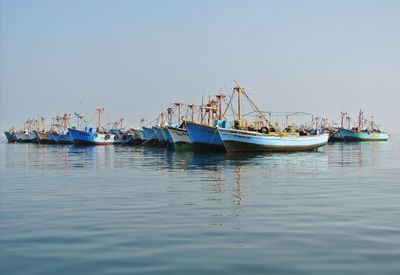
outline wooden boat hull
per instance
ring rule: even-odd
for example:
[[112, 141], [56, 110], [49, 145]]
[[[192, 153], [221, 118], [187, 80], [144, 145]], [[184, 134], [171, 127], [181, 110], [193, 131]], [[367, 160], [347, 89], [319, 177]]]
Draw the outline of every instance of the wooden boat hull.
[[358, 132], [341, 128], [339, 130], [344, 139], [344, 141], [350, 142], [355, 141], [387, 141], [389, 137], [389, 134], [385, 133], [371, 132]]
[[216, 127], [209, 126], [195, 123], [191, 122], [186, 122], [187, 132], [191, 143], [194, 149], [198, 151], [225, 151], [224, 144], [220, 136]]
[[330, 134], [313, 135], [309, 136], [287, 135], [268, 135], [260, 133], [229, 129], [218, 129], [218, 130], [226, 148], [227, 152], [284, 152], [307, 151], [311, 151], [326, 145]]

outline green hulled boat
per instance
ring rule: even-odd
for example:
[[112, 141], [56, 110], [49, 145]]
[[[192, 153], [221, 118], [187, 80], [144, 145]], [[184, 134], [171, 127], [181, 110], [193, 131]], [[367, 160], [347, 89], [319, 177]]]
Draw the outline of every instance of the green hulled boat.
[[345, 142], [346, 141], [384, 141], [388, 140], [389, 136], [389, 134], [383, 132], [377, 131], [361, 131], [351, 130], [340, 128], [339, 131]]

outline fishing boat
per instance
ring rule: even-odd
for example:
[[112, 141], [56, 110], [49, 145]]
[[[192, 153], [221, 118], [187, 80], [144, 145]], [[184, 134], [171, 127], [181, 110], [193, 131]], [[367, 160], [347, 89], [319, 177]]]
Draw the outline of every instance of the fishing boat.
[[85, 127], [85, 130], [80, 130], [69, 128], [68, 130], [71, 135], [74, 144], [79, 145], [110, 145], [114, 144], [116, 135], [97, 131], [97, 129], [92, 127]]
[[302, 136], [297, 133], [259, 133], [254, 131], [250, 131], [230, 129], [225, 129], [219, 128], [218, 131], [225, 146], [227, 152], [282, 152], [305, 151], [314, 150], [325, 145], [328, 141], [329, 135], [328, 133], [315, 135], [306, 135]]
[[124, 119], [122, 117], [120, 120], [112, 124], [113, 128], [107, 131], [108, 134], [114, 134], [114, 144], [123, 145], [133, 145], [134, 143], [134, 134], [129, 131], [126, 131], [124, 127], [123, 128], [123, 123]]
[[368, 127], [364, 129], [364, 125], [367, 120], [363, 116], [363, 111], [360, 110], [358, 117], [358, 123], [357, 127], [353, 127], [352, 129], [347, 129], [341, 128], [339, 129], [340, 133], [343, 137], [344, 141], [348, 142], [357, 141], [387, 141], [389, 138], [389, 134], [380, 130], [374, 123], [373, 118], [369, 121]]
[[101, 125], [101, 115], [105, 108], [100, 109], [96, 109], [98, 116], [98, 123], [97, 128], [91, 127], [87, 127], [86, 126], [84, 130], [80, 130], [72, 128], [68, 128], [68, 130], [71, 135], [74, 144], [79, 145], [113, 145], [126, 144], [129, 142], [133, 142], [133, 136], [129, 134], [124, 133], [117, 131], [106, 132], [104, 131], [100, 131]]
[[51, 132], [46, 131], [45, 128], [45, 120], [42, 116], [40, 120], [41, 121], [37, 120], [37, 125], [36, 129], [32, 131], [35, 136], [38, 143], [43, 144], [47, 144], [52, 143], [52, 141], [49, 137], [48, 134]]
[[343, 137], [344, 141], [348, 141], [346, 142], [353, 141], [387, 141], [389, 137], [389, 134], [377, 131], [373, 131], [365, 130], [361, 131], [355, 130], [341, 129], [343, 128], [339, 129], [340, 133]]
[[[226, 128], [230, 128], [230, 124], [227, 120], [222, 120], [223, 116], [222, 111], [222, 100], [224, 97], [224, 95], [216, 95], [219, 100], [219, 104], [214, 100], [208, 101], [210, 102], [206, 105], [199, 106], [201, 107], [201, 122], [204, 121], [205, 116], [208, 115], [207, 124], [199, 123], [192, 121], [187, 121], [186, 124], [187, 132], [191, 143], [193, 147], [196, 151], [225, 151], [224, 144], [218, 132], [217, 127]], [[218, 108], [219, 112], [218, 119], [214, 119], [216, 118]]]
[[[306, 151], [311, 151], [323, 146], [327, 143], [329, 137], [328, 133], [319, 134], [318, 127], [314, 135], [304, 131], [298, 132], [294, 129], [290, 130], [290, 127], [284, 131], [277, 131], [271, 123], [250, 99], [242, 87], [235, 87], [234, 90], [236, 93], [238, 100], [237, 118], [234, 124], [234, 129], [217, 128], [220, 137], [223, 142], [227, 152], [283, 152]], [[257, 112], [260, 120], [254, 125], [250, 125], [247, 121], [242, 118], [240, 107], [241, 105], [240, 98], [243, 94], [250, 104]]]
[[[166, 139], [168, 144], [168, 148], [175, 149], [183, 149], [181, 148], [183, 144], [181, 139], [177, 136], [177, 131], [179, 132], [184, 131], [186, 136], [188, 135], [187, 134], [184, 124], [186, 123], [181, 123], [182, 118], [181, 115], [181, 107], [185, 105], [182, 103], [174, 103], [174, 108], [170, 107], [167, 110], [167, 123], [164, 123], [164, 117], [162, 113], [162, 123], [163, 127], [162, 128], [163, 134]], [[177, 120], [175, 124], [174, 122], [174, 114], [176, 114], [177, 118]], [[187, 137], [187, 141], [189, 145], [190, 144], [190, 140]], [[176, 140], [179, 139], [178, 141]]]
[[69, 126], [69, 122], [71, 118], [71, 115], [64, 114], [63, 118], [58, 116], [55, 118], [55, 123], [53, 123], [54, 129], [47, 134], [48, 137], [51, 141], [51, 143], [60, 144], [72, 144], [73, 142], [72, 136], [68, 130]]
[[133, 143], [133, 136], [129, 134], [123, 134], [103, 132], [99, 132], [96, 128], [90, 127], [85, 127], [85, 130], [80, 130], [69, 128], [68, 130], [72, 137], [74, 144], [79, 145], [120, 145], [124, 144]]
[[200, 151], [225, 151], [224, 144], [218, 132], [218, 129], [214, 126], [210, 126], [189, 121], [188, 121], [186, 125], [187, 129], [187, 133], [189, 137], [191, 144], [195, 150]]
[[24, 122], [24, 126], [23, 130], [19, 131], [16, 131], [13, 135], [15, 142], [20, 143], [36, 143], [37, 141], [37, 139], [35, 135], [32, 130], [34, 129], [33, 123], [34, 125], [34, 120], [32, 119], [28, 119], [28, 120]]

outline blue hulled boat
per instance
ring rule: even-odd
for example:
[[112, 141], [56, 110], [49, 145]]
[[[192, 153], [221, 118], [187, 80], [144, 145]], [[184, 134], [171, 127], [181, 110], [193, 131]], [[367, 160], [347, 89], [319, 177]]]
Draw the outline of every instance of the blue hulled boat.
[[128, 134], [124, 134], [118, 133], [113, 134], [111, 133], [97, 132], [95, 128], [90, 127], [86, 127], [84, 131], [70, 128], [68, 129], [72, 137], [74, 144], [81, 145], [105, 145], [122, 144], [126, 144], [133, 140], [133, 136]]
[[73, 143], [73, 139], [69, 131], [70, 130], [65, 130], [59, 133], [50, 133], [47, 135], [51, 141], [52, 143], [61, 144], [71, 144]]
[[162, 130], [163, 135], [168, 143], [168, 145], [173, 145], [173, 140], [171, 135], [169, 131], [168, 132], [168, 127], [163, 127], [161, 128]]
[[366, 121], [363, 116], [364, 112], [360, 110], [359, 112], [358, 119], [358, 126], [351, 129], [352, 130], [343, 128], [343, 127], [339, 128], [340, 135], [343, 137], [344, 141], [387, 141], [389, 137], [389, 134], [382, 132], [377, 128], [374, 126], [376, 126], [373, 121], [373, 119], [371, 119], [368, 126], [369, 127], [364, 130], [360, 130], [365, 128], [364, 127], [364, 122]]
[[145, 127], [143, 127], [143, 133], [145, 141], [144, 140], [143, 145], [155, 146], [156, 145], [159, 143], [159, 140], [156, 133], [153, 128]]
[[192, 122], [186, 122], [187, 133], [189, 137], [191, 143], [194, 149], [201, 151], [205, 150], [206, 151], [210, 150], [215, 151], [224, 151], [225, 149], [224, 144], [218, 132], [217, 127], [200, 124]]
[[[327, 144], [329, 137], [329, 133], [320, 134], [318, 128], [313, 131], [297, 131], [293, 127], [288, 127], [283, 131], [277, 131], [271, 123], [250, 99], [242, 87], [235, 87], [234, 91], [237, 95], [238, 104], [237, 105], [237, 118], [234, 122], [234, 126], [231, 130], [230, 127], [216, 128], [227, 152], [280, 152], [311, 151]], [[258, 122], [250, 123], [242, 118], [240, 106], [240, 96], [243, 94], [256, 113], [258, 113]]]
[[339, 130], [342, 137], [343, 137], [344, 141], [387, 141], [389, 137], [389, 134], [383, 132], [377, 131], [367, 131], [369, 130], [364, 131], [348, 130], [349, 129], [340, 128]]
[[297, 133], [270, 133], [266, 134], [253, 131], [238, 130], [232, 129], [223, 129], [219, 128], [218, 130], [227, 152], [282, 152], [305, 151], [314, 150], [325, 145], [329, 139], [329, 134], [307, 135], [302, 136]]

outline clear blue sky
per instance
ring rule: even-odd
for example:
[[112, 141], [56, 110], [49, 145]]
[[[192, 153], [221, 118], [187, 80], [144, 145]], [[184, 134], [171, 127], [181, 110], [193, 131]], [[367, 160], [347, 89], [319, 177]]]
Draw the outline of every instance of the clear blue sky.
[[162, 108], [175, 101], [189, 102], [200, 101], [202, 96], [213, 94], [225, 85], [232, 88], [234, 79], [244, 86], [255, 88], [251, 95], [255, 102], [263, 109], [282, 111], [308, 111], [337, 121], [340, 111], [348, 111], [355, 115], [361, 107], [388, 130], [400, 132], [399, 116], [400, 94], [400, 1], [322, 1], [215, 1], [98, 1], [76, 0], [40, 1], [1, 0], [1, 114], [0, 125], [3, 129], [14, 125], [19, 127], [26, 118], [43, 115], [48, 118], [65, 112], [72, 113], [79, 110], [79, 102], [82, 97], [84, 112], [92, 118], [96, 107], [105, 107], [109, 120], [124, 117], [131, 126], [136, 126], [141, 117], [153, 118]]

